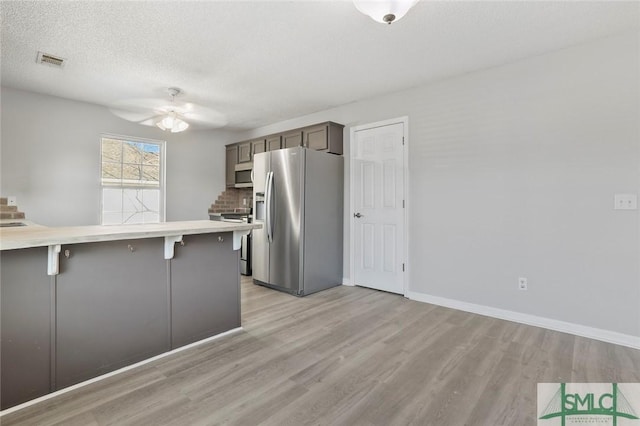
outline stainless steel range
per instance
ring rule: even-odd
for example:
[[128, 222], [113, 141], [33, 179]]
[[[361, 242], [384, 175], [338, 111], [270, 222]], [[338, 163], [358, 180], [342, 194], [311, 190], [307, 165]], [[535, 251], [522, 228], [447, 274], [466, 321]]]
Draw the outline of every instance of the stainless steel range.
[[[248, 235], [244, 235], [241, 240], [240, 259], [240, 274], [250, 276], [252, 273], [252, 257], [251, 253], [252, 241], [252, 235], [250, 232]], [[241, 223], [244, 222], [252, 223], [252, 216], [245, 213], [231, 212], [227, 213], [209, 214], [211, 220], [216, 220], [220, 221]]]

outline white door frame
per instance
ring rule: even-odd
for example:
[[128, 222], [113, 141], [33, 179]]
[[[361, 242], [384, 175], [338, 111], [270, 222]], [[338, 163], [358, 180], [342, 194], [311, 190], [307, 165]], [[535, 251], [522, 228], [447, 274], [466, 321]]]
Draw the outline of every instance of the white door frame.
[[409, 237], [408, 233], [409, 213], [409, 188], [408, 145], [409, 141], [408, 128], [408, 116], [395, 118], [356, 126], [350, 127], [350, 138], [349, 142], [350, 148], [349, 158], [350, 170], [349, 184], [350, 186], [349, 197], [349, 210], [347, 217], [349, 221], [350, 239], [350, 269], [349, 273], [351, 285], [355, 285], [354, 280], [354, 268], [355, 262], [354, 243], [354, 231], [352, 214], [355, 210], [354, 203], [354, 146], [355, 132], [358, 131], [402, 123], [403, 125], [403, 181], [404, 203], [404, 214], [403, 235], [404, 239], [403, 256], [403, 262], [405, 266], [403, 276], [403, 296], [407, 296], [410, 269], [409, 260]]

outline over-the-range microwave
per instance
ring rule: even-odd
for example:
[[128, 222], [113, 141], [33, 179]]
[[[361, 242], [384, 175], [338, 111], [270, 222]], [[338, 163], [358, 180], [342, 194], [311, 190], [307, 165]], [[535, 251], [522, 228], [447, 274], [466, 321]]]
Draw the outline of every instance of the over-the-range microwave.
[[252, 176], [252, 162], [248, 162], [246, 163], [240, 163], [235, 165], [235, 187], [240, 188], [253, 187]]

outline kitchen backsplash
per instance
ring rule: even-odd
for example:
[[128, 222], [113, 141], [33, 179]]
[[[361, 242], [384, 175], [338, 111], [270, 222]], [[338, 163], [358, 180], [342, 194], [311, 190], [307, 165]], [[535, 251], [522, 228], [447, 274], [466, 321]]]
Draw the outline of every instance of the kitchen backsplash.
[[210, 213], [219, 213], [236, 212], [249, 213], [252, 206], [253, 188], [228, 188], [219, 195], [217, 199], [210, 207], [208, 211]]
[[8, 199], [4, 197], [0, 197], [0, 219], [25, 219], [25, 213], [18, 211], [17, 206], [8, 206]]

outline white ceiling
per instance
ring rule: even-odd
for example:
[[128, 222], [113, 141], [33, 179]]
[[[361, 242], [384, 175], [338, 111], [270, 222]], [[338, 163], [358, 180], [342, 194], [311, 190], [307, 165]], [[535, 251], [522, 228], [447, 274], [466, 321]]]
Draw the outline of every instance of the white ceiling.
[[[104, 105], [133, 98], [162, 98], [170, 85], [184, 89], [184, 99], [226, 114], [230, 128], [253, 128], [440, 79], [506, 63], [588, 41], [640, 28], [640, 2], [563, 2], [559, 1], [449, 2], [422, 0], [400, 21], [388, 26], [377, 23], [358, 12], [350, 1], [104, 1], [1, 1], [2, 27], [2, 85]], [[38, 50], [67, 58], [67, 64], [62, 70], [35, 64]]]

